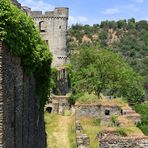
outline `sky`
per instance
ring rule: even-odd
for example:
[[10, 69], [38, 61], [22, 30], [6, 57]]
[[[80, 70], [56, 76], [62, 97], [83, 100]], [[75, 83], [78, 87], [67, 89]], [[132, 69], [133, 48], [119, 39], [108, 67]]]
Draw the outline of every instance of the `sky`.
[[27, 6], [31, 8], [33, 10], [48, 11], [52, 11], [56, 7], [68, 7], [69, 9], [69, 25], [78, 23], [79, 24], [87, 24], [91, 25], [93, 24], [97, 24], [104, 20], [111, 20], [128, 19], [134, 17], [137, 21], [140, 20], [148, 20], [148, 0], [18, 0], [23, 6]]

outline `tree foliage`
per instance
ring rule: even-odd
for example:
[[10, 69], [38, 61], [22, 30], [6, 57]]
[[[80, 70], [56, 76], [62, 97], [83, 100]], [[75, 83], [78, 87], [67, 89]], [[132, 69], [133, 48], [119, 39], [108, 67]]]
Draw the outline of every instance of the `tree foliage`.
[[93, 93], [99, 96], [101, 92], [106, 93], [110, 95], [122, 97], [126, 97], [130, 102], [138, 102], [142, 101], [144, 93], [143, 88], [141, 83], [142, 79], [140, 75], [133, 71], [133, 69], [122, 59], [120, 55], [111, 51], [103, 49], [99, 50], [96, 47], [84, 46], [80, 48], [80, 52], [73, 55], [71, 59], [72, 67], [73, 71], [72, 72], [72, 85], [73, 93], [77, 95], [77, 94], [80, 95], [87, 92], [89, 93]]
[[141, 115], [141, 118], [142, 122], [138, 124], [138, 127], [142, 130], [145, 135], [148, 135], [148, 103], [144, 104], [136, 104], [134, 107], [134, 108], [136, 111], [137, 112]]
[[8, 0], [0, 0], [0, 40], [4, 42], [8, 47], [11, 55], [20, 57], [25, 71], [28, 75], [34, 74], [36, 79], [36, 90], [39, 100], [40, 108], [44, 108], [43, 107], [47, 99], [48, 93], [49, 95], [50, 76], [51, 54], [49, 51], [48, 47], [45, 42], [41, 39], [40, 35], [33, 22], [32, 19], [19, 9], [15, 6]]

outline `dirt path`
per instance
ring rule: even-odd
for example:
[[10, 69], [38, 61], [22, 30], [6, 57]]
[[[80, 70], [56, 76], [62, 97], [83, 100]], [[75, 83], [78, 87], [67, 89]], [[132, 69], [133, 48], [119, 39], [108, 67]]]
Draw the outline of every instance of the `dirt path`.
[[[46, 128], [47, 138], [48, 148], [70, 148], [70, 144], [68, 136], [69, 125], [72, 121], [72, 117], [71, 116], [67, 116], [53, 115], [56, 117], [51, 117], [53, 118], [48, 120], [52, 120], [50, 122], [46, 123]], [[45, 121], [45, 123], [47, 119], [50, 118], [50, 114], [48, 118], [47, 116]]]

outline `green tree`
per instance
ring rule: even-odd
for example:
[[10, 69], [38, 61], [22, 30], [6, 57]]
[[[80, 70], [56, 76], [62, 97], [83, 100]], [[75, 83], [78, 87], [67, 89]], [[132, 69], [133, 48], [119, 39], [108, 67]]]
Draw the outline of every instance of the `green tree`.
[[134, 18], [130, 18], [132, 19], [128, 19], [128, 29], [135, 29], [136, 27], [136, 23]]
[[73, 70], [72, 85], [72, 89], [74, 93], [75, 94], [79, 94], [87, 92], [96, 94], [99, 98], [101, 92], [105, 92], [107, 91], [111, 94], [109, 95], [122, 96], [127, 98], [132, 102], [137, 102], [142, 100], [140, 100], [143, 96], [144, 92], [141, 83], [142, 78], [136, 73], [133, 70], [128, 64], [123, 61], [120, 55], [107, 50], [99, 50], [95, 48], [85, 46], [81, 48], [80, 52], [74, 55], [73, 56], [71, 60], [72, 62]]
[[126, 20], [120, 20], [118, 21], [117, 22], [118, 28], [121, 29], [123, 28], [124, 30], [127, 26]]

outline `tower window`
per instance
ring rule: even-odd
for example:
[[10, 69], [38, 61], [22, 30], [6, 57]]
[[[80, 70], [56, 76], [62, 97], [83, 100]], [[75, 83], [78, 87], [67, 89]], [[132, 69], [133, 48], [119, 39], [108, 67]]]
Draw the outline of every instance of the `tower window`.
[[59, 29], [61, 29], [61, 26], [59, 26]]
[[42, 21], [40, 23], [39, 21], [39, 26], [40, 32], [46, 32], [47, 28], [47, 26], [46, 22]]

